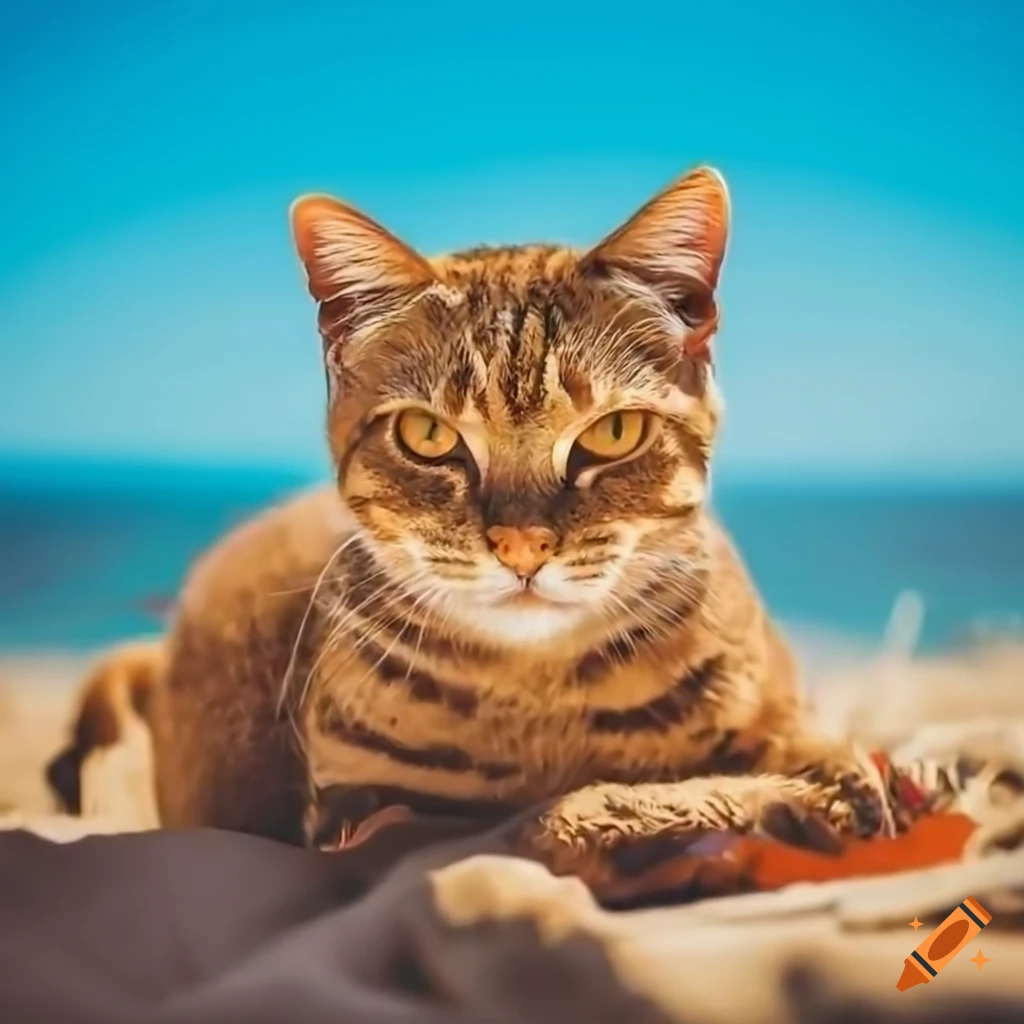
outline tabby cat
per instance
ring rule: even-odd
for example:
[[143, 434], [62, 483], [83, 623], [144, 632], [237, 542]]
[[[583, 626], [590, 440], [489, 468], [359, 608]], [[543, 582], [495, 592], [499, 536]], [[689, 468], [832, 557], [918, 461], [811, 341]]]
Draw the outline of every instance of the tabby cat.
[[168, 826], [219, 826], [301, 843], [323, 841], [324, 793], [356, 810], [333, 819], [344, 840], [375, 807], [501, 816], [533, 804], [544, 807], [522, 841], [559, 870], [611, 871], [614, 851], [694, 827], [756, 829], [783, 808], [792, 827], [820, 816], [842, 833], [875, 834], [893, 827], [872, 762], [816, 736], [798, 688], [793, 660], [724, 531], [708, 510], [709, 461], [722, 407], [711, 358], [729, 217], [727, 188], [717, 172], [699, 167], [663, 191], [586, 253], [552, 245], [483, 248], [427, 259], [366, 216], [330, 197], [302, 197], [292, 208], [293, 235], [318, 313], [328, 385], [327, 434], [337, 485], [299, 496], [236, 530], [198, 560], [159, 658], [167, 659], [150, 704], [160, 816]]

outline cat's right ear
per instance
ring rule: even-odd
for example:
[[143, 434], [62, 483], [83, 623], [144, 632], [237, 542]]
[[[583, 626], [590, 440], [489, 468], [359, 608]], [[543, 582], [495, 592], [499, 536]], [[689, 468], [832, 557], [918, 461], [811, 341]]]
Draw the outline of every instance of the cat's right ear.
[[358, 332], [367, 330], [393, 316], [423, 289], [436, 281], [432, 268], [423, 257], [369, 217], [330, 196], [311, 195], [299, 198], [291, 205], [290, 218], [295, 246], [305, 269], [310, 293], [320, 305], [320, 330], [326, 346], [349, 342]]
[[687, 354], [704, 357], [707, 353], [719, 320], [715, 295], [726, 250], [729, 221], [729, 194], [723, 177], [711, 167], [698, 167], [666, 188], [583, 258], [581, 266], [627, 277], [650, 288], [685, 324], [683, 347]]

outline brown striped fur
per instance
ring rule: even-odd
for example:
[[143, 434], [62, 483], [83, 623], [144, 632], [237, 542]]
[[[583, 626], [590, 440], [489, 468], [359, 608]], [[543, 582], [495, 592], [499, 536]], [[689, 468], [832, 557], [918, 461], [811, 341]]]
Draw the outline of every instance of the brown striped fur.
[[[861, 796], [873, 785], [850, 752], [821, 745], [809, 731], [790, 656], [730, 542], [707, 508], [708, 465], [721, 410], [710, 353], [719, 318], [715, 297], [728, 223], [727, 195], [718, 174], [700, 168], [664, 191], [618, 231], [587, 253], [546, 245], [482, 249], [426, 260], [357, 211], [327, 198], [307, 198], [293, 208], [294, 236], [318, 307], [330, 390], [327, 431], [338, 483], [272, 510], [230, 535], [199, 561], [187, 583], [168, 642], [168, 669], [153, 712], [160, 810], [166, 824], [240, 828], [299, 842], [309, 833], [315, 793], [336, 785], [396, 787], [434, 797], [517, 807], [592, 785], [673, 782], [663, 792], [672, 814], [692, 814], [683, 780], [726, 773], [807, 774], [814, 786], [768, 778], [739, 788], [761, 792], [749, 811], [815, 787], [813, 806], [836, 806], [833, 823], [852, 827]], [[588, 463], [574, 439], [602, 415], [624, 407], [648, 414], [644, 441], [633, 455], [610, 464]], [[398, 439], [395, 416], [408, 407], [428, 410], [460, 434], [451, 456], [433, 464], [412, 455]], [[546, 560], [528, 587], [495, 555], [495, 528], [513, 537], [541, 531]], [[585, 833], [566, 808], [546, 820]]]

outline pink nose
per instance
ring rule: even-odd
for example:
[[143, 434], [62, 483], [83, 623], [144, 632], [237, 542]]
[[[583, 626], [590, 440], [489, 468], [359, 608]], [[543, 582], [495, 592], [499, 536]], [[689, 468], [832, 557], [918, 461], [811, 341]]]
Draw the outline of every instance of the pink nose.
[[497, 559], [504, 565], [511, 569], [521, 578], [532, 578], [554, 553], [556, 538], [554, 532], [546, 528], [537, 526], [525, 527], [493, 526], [487, 530], [486, 535]]

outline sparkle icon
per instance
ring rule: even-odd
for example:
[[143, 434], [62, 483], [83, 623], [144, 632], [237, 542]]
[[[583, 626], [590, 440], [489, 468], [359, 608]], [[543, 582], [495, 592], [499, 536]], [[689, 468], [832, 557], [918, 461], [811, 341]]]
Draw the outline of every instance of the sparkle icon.
[[975, 963], [980, 971], [986, 963], [991, 962], [991, 958], [986, 958], [980, 949], [975, 957], [971, 958], [970, 962]]
[[912, 928], [916, 931], [922, 926], [922, 922], [915, 916], [914, 920], [909, 923]]

